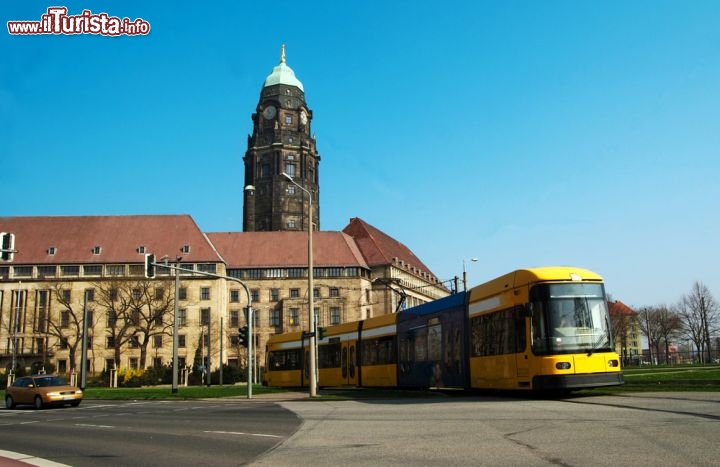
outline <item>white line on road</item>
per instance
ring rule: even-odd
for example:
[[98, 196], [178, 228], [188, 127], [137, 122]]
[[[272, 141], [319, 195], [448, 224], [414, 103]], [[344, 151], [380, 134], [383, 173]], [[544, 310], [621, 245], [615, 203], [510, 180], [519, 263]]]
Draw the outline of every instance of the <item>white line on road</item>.
[[204, 433], [225, 434], [240, 435], [251, 436], [266, 437], [277, 438], [281, 438], [281, 436], [267, 434], [249, 433], [240, 432], [220, 431], [204, 431]]

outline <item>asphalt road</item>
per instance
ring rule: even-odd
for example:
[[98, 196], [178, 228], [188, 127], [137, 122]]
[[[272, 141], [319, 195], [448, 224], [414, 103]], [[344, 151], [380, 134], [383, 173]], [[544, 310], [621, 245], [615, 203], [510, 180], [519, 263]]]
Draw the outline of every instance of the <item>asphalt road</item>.
[[15, 451], [68, 465], [170, 465], [174, 466], [227, 465], [296, 466], [378, 465], [599, 466], [720, 465], [720, 393], [650, 393], [629, 395], [576, 397], [553, 400], [491, 396], [435, 397], [419, 399], [367, 400], [363, 401], [297, 400], [273, 401], [251, 400], [101, 402], [84, 400], [82, 407], [36, 411], [31, 409], [0, 410], [0, 450]]
[[406, 400], [325, 402], [321, 403], [287, 402], [281, 404], [299, 415], [305, 420], [300, 430], [286, 442], [255, 461], [253, 465], [282, 466], [367, 466], [390, 465], [434, 466], [477, 465], [496, 466], [698, 466], [720, 465], [720, 392], [708, 393], [665, 393], [580, 397], [552, 400], [501, 397], [437, 398], [430, 400]]
[[30, 408], [11, 410], [0, 410], [0, 449], [30, 455], [73, 466], [121, 465], [166, 466], [239, 465], [245, 464], [282, 441], [296, 431], [301, 421], [294, 413], [276, 404], [257, 401], [216, 400], [210, 401], [95, 401], [85, 400], [79, 408], [55, 408], [37, 411]]

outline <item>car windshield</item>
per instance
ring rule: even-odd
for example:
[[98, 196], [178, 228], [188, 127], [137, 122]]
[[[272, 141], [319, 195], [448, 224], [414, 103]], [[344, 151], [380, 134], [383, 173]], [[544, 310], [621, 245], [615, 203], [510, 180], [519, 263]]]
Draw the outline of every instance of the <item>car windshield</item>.
[[531, 299], [533, 314], [533, 349], [536, 354], [592, 352], [612, 349], [608, 315], [603, 286], [599, 284], [554, 284], [536, 286], [531, 293]]
[[34, 384], [38, 387], [44, 387], [63, 386], [67, 385], [66, 381], [63, 378], [55, 376], [46, 376], [34, 378]]

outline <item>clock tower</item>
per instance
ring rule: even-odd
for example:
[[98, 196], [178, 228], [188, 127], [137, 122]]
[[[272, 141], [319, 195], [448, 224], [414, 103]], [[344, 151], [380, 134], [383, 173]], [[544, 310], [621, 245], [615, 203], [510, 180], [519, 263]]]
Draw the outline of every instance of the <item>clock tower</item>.
[[[256, 112], [252, 115], [253, 131], [248, 137], [248, 147], [244, 157], [245, 181], [243, 220], [243, 231], [284, 231], [288, 230], [307, 231], [308, 222], [312, 222], [313, 230], [319, 230], [319, 176], [318, 169], [320, 157], [317, 151], [315, 138], [311, 134], [312, 111], [306, 105], [303, 85], [295, 76], [294, 71], [286, 64], [285, 48], [283, 44], [279, 65], [275, 66], [264, 82]], [[312, 219], [307, 218], [312, 211]]]

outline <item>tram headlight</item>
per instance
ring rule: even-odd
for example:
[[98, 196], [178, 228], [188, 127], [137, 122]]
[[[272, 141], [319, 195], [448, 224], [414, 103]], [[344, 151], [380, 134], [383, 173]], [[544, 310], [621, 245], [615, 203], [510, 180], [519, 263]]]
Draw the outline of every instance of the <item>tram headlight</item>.
[[612, 359], [608, 361], [608, 366], [612, 368], [619, 367], [619, 361], [616, 359]]
[[568, 370], [572, 367], [571, 366], [570, 362], [557, 362], [556, 364], [556, 368], [559, 370]]

